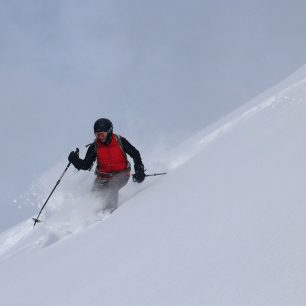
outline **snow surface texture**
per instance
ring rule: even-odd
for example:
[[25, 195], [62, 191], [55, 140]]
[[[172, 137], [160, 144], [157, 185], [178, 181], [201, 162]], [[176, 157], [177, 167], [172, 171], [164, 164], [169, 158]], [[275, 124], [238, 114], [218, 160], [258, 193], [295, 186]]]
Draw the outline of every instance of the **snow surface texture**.
[[[274, 95], [257, 102], [230, 115], [216, 126], [194, 136], [164, 158], [156, 157], [155, 165], [170, 170], [167, 176], [149, 179], [140, 185], [129, 183], [120, 193], [120, 208], [108, 217], [96, 213], [101, 207], [100, 200], [89, 193], [93, 177], [86, 172], [69, 171], [46, 209], [43, 222], [33, 229], [30, 219], [0, 235], [0, 296], [2, 305], [53, 305], [172, 306], [182, 305], [195, 306], [304, 306], [306, 299], [306, 222], [306, 173], [305, 168], [306, 144], [304, 134], [306, 126], [306, 72], [304, 75]], [[43, 199], [48, 195], [50, 181], [55, 181], [65, 165], [63, 161], [43, 177], [34, 188], [37, 195]], [[103, 218], [103, 222], [96, 222], [97, 215]]]

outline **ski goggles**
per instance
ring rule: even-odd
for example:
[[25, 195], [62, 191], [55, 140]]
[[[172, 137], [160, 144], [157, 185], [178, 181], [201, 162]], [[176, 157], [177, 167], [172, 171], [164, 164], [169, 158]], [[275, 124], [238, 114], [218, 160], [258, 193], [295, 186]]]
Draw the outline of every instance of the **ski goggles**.
[[104, 138], [107, 137], [108, 133], [104, 131], [100, 132], [96, 132], [95, 135], [96, 137], [100, 137]]
[[95, 135], [97, 137], [107, 137], [108, 134], [112, 132], [112, 128], [110, 128], [110, 129], [106, 131], [96, 132]]

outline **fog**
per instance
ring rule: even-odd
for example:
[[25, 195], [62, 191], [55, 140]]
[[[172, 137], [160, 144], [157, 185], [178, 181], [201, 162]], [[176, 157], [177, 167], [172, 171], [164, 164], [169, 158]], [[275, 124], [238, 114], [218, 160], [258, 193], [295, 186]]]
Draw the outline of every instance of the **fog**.
[[[78, 145], [81, 149], [93, 139], [92, 125], [97, 118], [108, 117], [113, 121], [116, 132], [125, 136], [146, 156], [156, 147], [166, 149], [175, 145], [283, 79], [306, 62], [306, 35], [305, 2], [296, 0], [288, 1], [207, 1], [203, 0], [139, 1], [86, 1], [56, 0], [51, 2], [31, 0], [25, 2], [16, 0], [0, 0], [0, 94], [1, 112], [0, 116], [1, 156], [1, 193], [0, 230], [5, 228], [35, 211], [37, 207], [25, 207], [26, 192], [34, 180]], [[50, 191], [55, 183], [50, 181]]]

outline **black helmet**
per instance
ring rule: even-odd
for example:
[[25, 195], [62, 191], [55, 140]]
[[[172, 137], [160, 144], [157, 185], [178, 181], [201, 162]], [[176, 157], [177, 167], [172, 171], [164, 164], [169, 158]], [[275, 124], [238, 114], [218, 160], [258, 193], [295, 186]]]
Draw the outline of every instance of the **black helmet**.
[[97, 120], [94, 125], [94, 133], [101, 132], [107, 132], [107, 141], [108, 143], [112, 135], [113, 130], [113, 126], [112, 122], [108, 119], [104, 118], [101, 118]]

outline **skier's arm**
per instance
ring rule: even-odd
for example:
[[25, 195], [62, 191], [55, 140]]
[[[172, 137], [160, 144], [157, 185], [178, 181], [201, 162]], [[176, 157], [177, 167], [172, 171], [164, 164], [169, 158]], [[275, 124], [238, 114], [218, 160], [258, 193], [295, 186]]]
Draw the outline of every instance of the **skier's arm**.
[[145, 177], [145, 173], [144, 166], [142, 162], [141, 156], [138, 150], [132, 145], [123, 137], [119, 136], [121, 140], [122, 147], [125, 153], [126, 153], [133, 158], [134, 164], [135, 173], [133, 176], [134, 181], [141, 183], [144, 181]]
[[142, 161], [141, 156], [138, 150], [124, 138], [125, 137], [120, 136], [121, 141], [124, 152], [131, 156], [134, 162], [135, 167], [139, 166], [143, 166], [143, 165]]
[[80, 159], [78, 155], [72, 153], [74, 153], [75, 152], [71, 152], [68, 158], [69, 161], [73, 164], [76, 169], [81, 170], [87, 170], [91, 168], [93, 164], [96, 159], [96, 154], [95, 143], [94, 143], [90, 145], [88, 149], [84, 159]]

